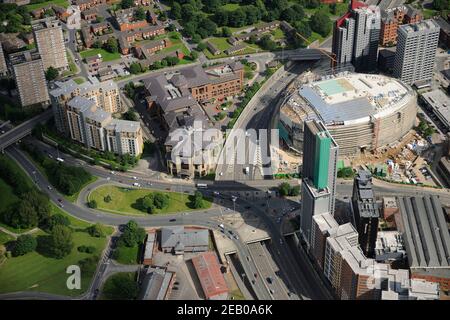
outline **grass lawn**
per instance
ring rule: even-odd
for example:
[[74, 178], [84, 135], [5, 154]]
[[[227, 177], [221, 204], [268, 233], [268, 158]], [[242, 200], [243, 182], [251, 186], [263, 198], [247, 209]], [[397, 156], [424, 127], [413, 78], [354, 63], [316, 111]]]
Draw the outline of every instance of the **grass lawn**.
[[26, 5], [26, 8], [30, 11], [48, 6], [49, 5], [54, 5], [66, 8], [70, 5], [69, 4], [68, 0], [52, 0], [41, 3], [39, 3]]
[[277, 28], [277, 30], [276, 28], [272, 34], [273, 34], [273, 39], [275, 40], [279, 40], [285, 38], [284, 32], [279, 28]]
[[72, 296], [76, 296], [81, 294], [87, 290], [91, 280], [92, 274], [81, 273], [81, 289], [77, 290], [71, 290], [67, 289], [66, 284], [67, 277], [66, 268], [71, 265], [77, 265], [79, 260], [89, 257], [91, 254], [78, 252], [77, 247], [81, 245], [92, 246], [96, 248], [95, 254], [99, 255], [106, 244], [106, 238], [96, 238], [92, 237], [86, 232], [78, 231], [73, 233], [74, 247], [69, 255], [61, 259], [57, 259], [46, 257], [36, 252], [32, 252], [22, 256], [9, 259], [0, 267], [0, 293], [23, 291], [39, 291]]
[[116, 279], [123, 278], [128, 279], [134, 281], [136, 281], [136, 276], [137, 276], [135, 272], [120, 272], [122, 273], [118, 273], [114, 274], [107, 279], [104, 284], [101, 290], [100, 300], [104, 300], [115, 299], [121, 300], [129, 298], [123, 295], [125, 294], [119, 290], [118, 290], [114, 284], [114, 280]]
[[64, 71], [62, 74], [64, 77], [72, 75], [76, 73], [77, 69], [77, 67], [73, 61], [72, 57], [67, 51], [66, 53], [68, 61], [69, 69], [69, 70]]
[[4, 244], [10, 241], [14, 240], [14, 238], [8, 234], [2, 231], [0, 231], [0, 245]]
[[101, 49], [91, 49], [83, 51], [80, 52], [81, 57], [84, 59], [88, 57], [95, 56], [93, 55], [101, 54], [102, 57], [104, 62], [120, 59], [121, 56], [120, 53], [111, 53], [105, 50], [100, 48]]
[[426, 8], [422, 9], [423, 15], [424, 15], [424, 19], [429, 19], [437, 15], [439, 15], [439, 11], [430, 9], [424, 9]]
[[219, 50], [224, 51], [232, 46], [228, 43], [227, 38], [223, 38], [215, 37], [216, 38], [211, 38], [207, 40], [210, 42], [218, 48]]
[[[140, 210], [136, 204], [137, 200], [153, 192], [160, 192], [169, 196], [169, 206], [163, 209], [156, 209], [155, 214], [160, 214], [181, 212], [194, 210], [191, 205], [191, 199], [190, 195], [183, 193], [171, 192], [147, 189], [139, 189], [119, 187], [111, 185], [107, 185], [94, 189], [89, 195], [89, 200], [96, 200], [99, 210], [107, 211], [112, 213], [145, 215], [148, 214]], [[211, 201], [205, 199], [205, 208], [210, 208], [212, 203]], [[111, 195], [112, 200], [108, 203], [103, 200], [107, 195]]]
[[[100, 255], [106, 244], [107, 238], [95, 238], [90, 236], [84, 229], [92, 224], [78, 219], [70, 215], [52, 203], [51, 206], [52, 214], [61, 214], [68, 217], [70, 221], [70, 225], [74, 231], [73, 235], [74, 247], [69, 255], [61, 259], [56, 259], [44, 256], [36, 252], [29, 253], [23, 256], [10, 258], [0, 267], [0, 293], [12, 292], [25, 290], [30, 291], [38, 291], [71, 296], [76, 296], [81, 294], [88, 288], [93, 274], [82, 273], [81, 290], [71, 290], [67, 289], [66, 284], [67, 277], [66, 268], [71, 265], [76, 265], [80, 260], [90, 256], [91, 254], [78, 252], [77, 247], [83, 245], [95, 247], [94, 255]], [[104, 232], [109, 235], [113, 232], [113, 227], [104, 226]], [[45, 235], [45, 231], [39, 231], [35, 236]]]
[[137, 246], [131, 247], [127, 247], [123, 246], [116, 248], [114, 254], [114, 258], [118, 263], [125, 264], [137, 264], [139, 250], [139, 246], [135, 245]]
[[75, 81], [73, 82], [76, 82], [77, 84], [81, 84], [85, 82], [86, 81], [83, 77], [80, 77], [72, 79]]

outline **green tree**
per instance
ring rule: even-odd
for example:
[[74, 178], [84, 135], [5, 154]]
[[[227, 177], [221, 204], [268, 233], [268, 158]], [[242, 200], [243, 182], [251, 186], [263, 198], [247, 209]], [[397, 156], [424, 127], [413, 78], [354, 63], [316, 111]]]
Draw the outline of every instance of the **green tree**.
[[126, 225], [122, 234], [119, 241], [119, 246], [123, 246], [132, 247], [138, 244], [141, 244], [145, 238], [146, 237], [146, 233], [144, 229], [138, 226], [136, 222], [132, 220], [130, 220]]
[[60, 259], [68, 255], [72, 251], [74, 243], [73, 242], [72, 232], [70, 228], [62, 225], [56, 225], [53, 229], [50, 234], [49, 248], [48, 248], [53, 257]]
[[103, 43], [99, 40], [97, 40], [93, 43], [92, 47], [98, 49], [102, 48], [103, 47]]
[[271, 39], [269, 35], [264, 35], [260, 40], [258, 43], [264, 50], [271, 51], [275, 50], [277, 48], [277, 44]]
[[196, 48], [197, 51], [204, 51], [202, 50], [206, 49], [207, 45], [203, 42], [202, 42], [198, 43], [198, 44]]
[[291, 187], [289, 183], [285, 182], [282, 183], [278, 186], [280, 196], [285, 197], [289, 195], [291, 190]]
[[131, 81], [124, 86], [125, 93], [130, 99], [134, 99], [135, 93], [135, 86], [133, 82]]
[[169, 204], [169, 197], [165, 194], [159, 192], [155, 192], [153, 196], [153, 202], [155, 207], [159, 209], [161, 209], [166, 208]]
[[106, 50], [111, 53], [117, 53], [118, 51], [118, 43], [117, 39], [113, 37], [109, 37], [105, 45], [105, 50]]
[[197, 191], [194, 194], [193, 202], [193, 206], [195, 209], [199, 209], [204, 207], [204, 205], [203, 196], [201, 192]]
[[89, 235], [93, 237], [100, 238], [105, 236], [105, 234], [103, 230], [102, 225], [98, 223], [95, 224], [90, 226], [86, 229]]
[[61, 214], [53, 214], [48, 220], [46, 224], [46, 229], [51, 231], [56, 225], [70, 226], [70, 220], [65, 216]]
[[224, 26], [223, 28], [222, 26], [222, 35], [223, 37], [227, 37], [227, 38], [232, 36], [232, 32], [230, 28]]
[[45, 76], [47, 81], [51, 81], [57, 78], [59, 74], [58, 70], [55, 68], [51, 66], [46, 70]]
[[134, 62], [130, 64], [130, 72], [133, 74], [138, 74], [142, 72], [142, 69], [140, 64], [136, 62]]
[[312, 16], [310, 20], [310, 26], [312, 30], [318, 33], [323, 37], [327, 36], [330, 32], [332, 27], [332, 23], [328, 15], [324, 12], [319, 10], [315, 12]]
[[124, 9], [130, 8], [134, 5], [133, 0], [122, 0], [121, 3], [121, 8]]
[[88, 203], [88, 207], [94, 209], [96, 209], [98, 206], [97, 201], [94, 199], [90, 200]]
[[114, 300], [132, 300], [136, 299], [138, 294], [139, 288], [137, 283], [132, 279], [125, 274], [118, 273], [109, 278], [105, 284], [104, 290], [104, 294], [106, 298]]
[[92, 256], [88, 257], [79, 261], [78, 260], [78, 265], [79, 265], [82, 272], [85, 273], [91, 274], [95, 272], [99, 258], [98, 256]]
[[104, 197], [104, 202], [108, 203], [112, 201], [112, 199], [110, 195], [108, 193], [108, 195]]
[[137, 8], [134, 13], [134, 18], [137, 20], [145, 20], [146, 18], [146, 13], [143, 7], [142, 8], [141, 6]]
[[291, 196], [299, 196], [300, 192], [300, 186], [297, 185], [297, 186], [292, 187], [289, 194]]
[[174, 56], [167, 56], [169, 57], [165, 57], [164, 59], [167, 63], [168, 66], [174, 66], [178, 64], [180, 60], [179, 59], [178, 57]]
[[31, 252], [35, 250], [37, 246], [37, 241], [33, 236], [26, 234], [28, 235], [20, 235], [14, 243], [14, 246], [12, 250], [12, 255], [16, 257], [21, 256], [29, 252]]
[[177, 2], [174, 1], [171, 8], [171, 13], [176, 20], [177, 18], [177, 20], [181, 18], [181, 5]]

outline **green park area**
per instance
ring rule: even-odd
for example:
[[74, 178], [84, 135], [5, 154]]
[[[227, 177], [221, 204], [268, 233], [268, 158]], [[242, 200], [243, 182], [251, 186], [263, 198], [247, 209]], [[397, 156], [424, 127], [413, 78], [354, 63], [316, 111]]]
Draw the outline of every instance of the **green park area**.
[[102, 57], [104, 62], [120, 59], [121, 56], [119, 52], [114, 53], [108, 52], [108, 51], [104, 49], [99, 48], [97, 49], [91, 49], [83, 51], [80, 52], [81, 57], [84, 59], [88, 57], [94, 56], [100, 53]]
[[[88, 201], [95, 201], [97, 209], [113, 213], [122, 214], [129, 214], [138, 215], [147, 214], [146, 210], [141, 203], [145, 196], [150, 196], [163, 195], [166, 199], [164, 205], [155, 208], [151, 213], [154, 214], [163, 214], [190, 211], [196, 210], [194, 204], [194, 196], [184, 193], [161, 191], [150, 189], [140, 189], [120, 187], [112, 185], [106, 185], [95, 189], [89, 194]], [[203, 205], [200, 209], [206, 209], [211, 207], [212, 203], [209, 199], [203, 199]]]
[[[47, 195], [37, 190], [31, 180], [11, 158], [4, 156], [0, 156], [0, 215], [1, 227], [17, 234], [18, 239], [0, 230], [0, 293], [23, 291], [36, 291], [62, 295], [77, 296], [85, 292], [89, 286], [100, 256], [107, 242], [107, 235], [112, 234], [113, 228], [100, 225], [94, 225], [71, 216], [53, 203], [49, 201]], [[67, 276], [66, 269], [71, 265], [79, 265], [81, 269], [81, 289], [69, 290], [66, 285]], [[25, 246], [19, 246], [20, 240], [24, 240]], [[25, 231], [30, 231], [27, 235], [23, 235]]]

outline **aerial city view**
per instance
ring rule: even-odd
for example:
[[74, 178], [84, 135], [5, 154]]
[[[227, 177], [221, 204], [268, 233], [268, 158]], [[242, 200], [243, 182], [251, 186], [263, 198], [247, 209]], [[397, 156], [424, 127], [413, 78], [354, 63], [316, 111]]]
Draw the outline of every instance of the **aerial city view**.
[[215, 310], [190, 308], [201, 300], [219, 300], [237, 305], [264, 299], [256, 313], [269, 315], [272, 300], [376, 300], [450, 300], [450, 0], [18, 0], [0, 0], [0, 300], [168, 300], [183, 307], [178, 314], [213, 315]]

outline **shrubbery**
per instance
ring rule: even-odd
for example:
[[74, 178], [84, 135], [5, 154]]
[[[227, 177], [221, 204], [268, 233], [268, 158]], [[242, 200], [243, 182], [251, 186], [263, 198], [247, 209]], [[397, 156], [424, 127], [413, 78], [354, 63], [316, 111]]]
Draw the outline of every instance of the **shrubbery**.
[[33, 251], [36, 249], [37, 245], [37, 241], [33, 236], [29, 235], [20, 235], [14, 243], [14, 246], [12, 250], [12, 255], [16, 257], [20, 256]]

